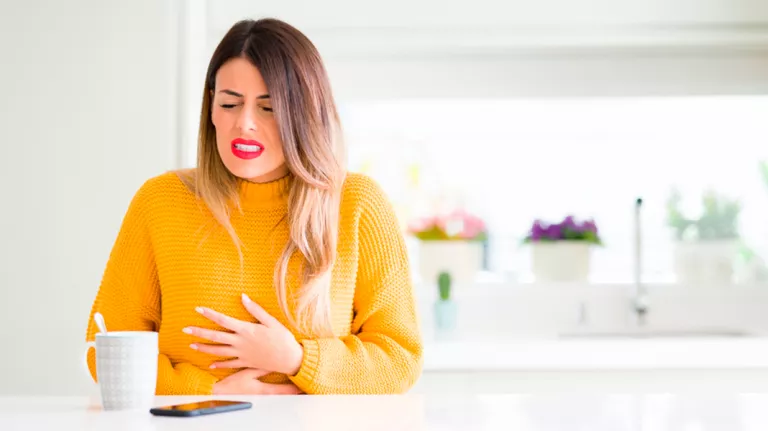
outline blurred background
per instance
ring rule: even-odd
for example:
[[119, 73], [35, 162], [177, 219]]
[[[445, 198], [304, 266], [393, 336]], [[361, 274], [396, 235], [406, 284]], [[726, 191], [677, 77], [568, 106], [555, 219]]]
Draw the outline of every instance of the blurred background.
[[414, 391], [494, 392], [538, 388], [594, 388], [617, 385], [717, 384], [754, 388], [768, 383], [768, 267], [768, 4], [763, 0], [667, 0], [413, 1], [365, 2], [346, 0], [261, 2], [238, 0], [37, 1], [3, 1], [0, 10], [2, 178], [0, 305], [1, 317], [0, 393], [82, 394], [94, 388], [82, 367], [86, 321], [108, 255], [131, 197], [146, 179], [171, 169], [194, 166], [203, 79], [210, 55], [227, 28], [241, 18], [277, 17], [295, 25], [312, 39], [326, 62], [345, 129], [350, 170], [370, 174], [391, 197], [407, 237], [425, 342], [425, 372]]

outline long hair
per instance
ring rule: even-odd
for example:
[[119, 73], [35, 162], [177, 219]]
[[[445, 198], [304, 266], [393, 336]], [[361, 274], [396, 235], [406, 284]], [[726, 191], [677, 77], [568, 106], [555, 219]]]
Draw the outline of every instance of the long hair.
[[[289, 322], [298, 332], [308, 336], [328, 336], [333, 334], [330, 312], [330, 289], [331, 273], [336, 256], [341, 188], [346, 174], [343, 161], [345, 156], [339, 119], [326, 71], [317, 49], [305, 35], [287, 23], [274, 19], [240, 20], [226, 33], [214, 52], [208, 67], [203, 94], [198, 143], [197, 169], [194, 175], [181, 175], [183, 181], [202, 199], [217, 221], [233, 239], [242, 262], [241, 244], [230, 222], [232, 203], [239, 207], [239, 179], [228, 171], [217, 152], [215, 129], [211, 119], [212, 99], [217, 71], [228, 60], [239, 57], [247, 59], [259, 70], [269, 91], [272, 106], [282, 141], [287, 168], [293, 177], [288, 195], [287, 219], [289, 238], [275, 267], [274, 282], [279, 304]], [[287, 282], [289, 259], [298, 250], [302, 256], [302, 272], [299, 278], [301, 284], [294, 298], [289, 296]]]

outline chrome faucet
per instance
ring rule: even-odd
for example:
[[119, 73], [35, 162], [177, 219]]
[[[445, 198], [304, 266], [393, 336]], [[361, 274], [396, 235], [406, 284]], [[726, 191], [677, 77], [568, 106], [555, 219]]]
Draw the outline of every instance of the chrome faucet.
[[649, 304], [647, 291], [642, 281], [642, 253], [641, 218], [642, 198], [638, 197], [635, 202], [634, 221], [635, 232], [634, 233], [634, 286], [635, 290], [633, 294], [631, 307], [634, 313], [635, 322], [636, 326], [644, 326], [646, 322], [646, 317], [648, 312]]

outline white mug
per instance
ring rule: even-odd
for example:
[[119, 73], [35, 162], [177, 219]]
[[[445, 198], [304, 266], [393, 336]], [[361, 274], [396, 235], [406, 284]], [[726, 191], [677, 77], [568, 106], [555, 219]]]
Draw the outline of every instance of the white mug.
[[102, 405], [105, 410], [141, 409], [152, 407], [156, 390], [158, 355], [158, 333], [153, 331], [114, 331], [116, 332], [97, 333], [95, 337], [96, 341], [87, 343], [86, 358], [89, 347], [96, 347], [96, 372], [101, 394]]

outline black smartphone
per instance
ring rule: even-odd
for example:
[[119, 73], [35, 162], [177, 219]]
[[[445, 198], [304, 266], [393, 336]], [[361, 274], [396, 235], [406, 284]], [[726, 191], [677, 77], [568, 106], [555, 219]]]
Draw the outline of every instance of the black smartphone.
[[182, 404], [151, 408], [149, 413], [158, 416], [188, 417], [213, 414], [248, 409], [252, 407], [252, 403], [248, 402], [220, 400], [205, 401]]

